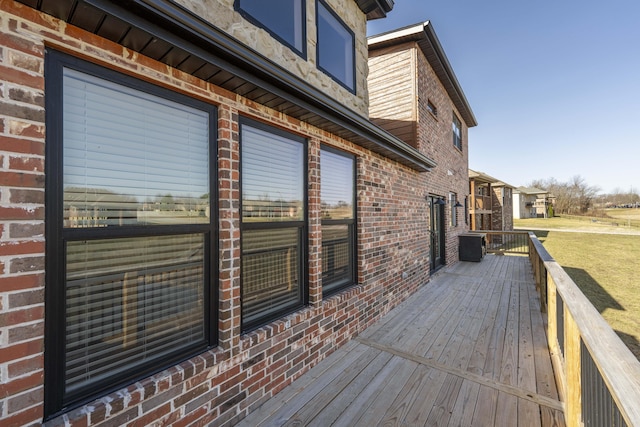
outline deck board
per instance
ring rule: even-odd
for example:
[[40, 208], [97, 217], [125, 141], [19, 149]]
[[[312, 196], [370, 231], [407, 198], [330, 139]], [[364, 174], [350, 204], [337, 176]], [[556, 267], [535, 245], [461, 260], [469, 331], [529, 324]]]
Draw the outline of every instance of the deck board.
[[461, 262], [440, 272], [412, 296], [349, 343], [330, 356], [241, 421], [240, 426], [378, 426], [426, 426], [439, 425], [462, 426], [564, 426], [563, 404], [559, 402], [538, 299], [527, 257], [489, 256], [479, 263]]

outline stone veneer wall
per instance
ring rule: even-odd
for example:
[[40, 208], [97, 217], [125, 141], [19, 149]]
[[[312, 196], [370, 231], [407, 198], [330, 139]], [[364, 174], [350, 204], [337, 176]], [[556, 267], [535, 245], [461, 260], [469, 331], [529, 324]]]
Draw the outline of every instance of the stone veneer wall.
[[[43, 417], [45, 277], [44, 230], [45, 82], [43, 73], [45, 49], [57, 49], [218, 105], [218, 128], [219, 308], [219, 345], [178, 365], [94, 401], [45, 423], [49, 426], [77, 426], [214, 425], [232, 425], [379, 318], [429, 280], [428, 210], [424, 195], [430, 174], [418, 173], [328, 133], [274, 111], [143, 56], [11, 0], [0, 0], [0, 425], [41, 425]], [[309, 307], [245, 335], [240, 331], [240, 212], [238, 119], [242, 114], [309, 138]], [[329, 298], [321, 299], [321, 253], [319, 157], [321, 143], [356, 154], [357, 158], [358, 285]]]
[[224, 32], [268, 58], [290, 72], [363, 116], [368, 117], [367, 68], [368, 51], [366, 37], [366, 17], [353, 0], [325, 0], [332, 9], [355, 34], [356, 95], [343, 87], [322, 71], [317, 68], [316, 53], [317, 34], [316, 25], [316, 0], [306, 0], [306, 27], [307, 59], [303, 58], [271, 36], [267, 31], [245, 20], [234, 8], [234, 0], [175, 0], [175, 1]]

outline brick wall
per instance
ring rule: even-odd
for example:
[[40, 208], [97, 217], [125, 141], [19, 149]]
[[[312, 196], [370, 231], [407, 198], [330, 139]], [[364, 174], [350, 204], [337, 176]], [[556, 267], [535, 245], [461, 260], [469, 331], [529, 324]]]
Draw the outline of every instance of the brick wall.
[[[1, 13], [0, 18], [0, 106], [0, 225], [0, 417], [2, 425], [18, 425], [30, 423], [41, 418], [42, 412], [43, 386], [44, 276], [44, 119], [43, 44], [19, 34], [21, 25], [9, 14]], [[44, 31], [46, 22], [39, 22]]]
[[511, 196], [510, 197], [512, 190], [505, 187], [492, 187], [492, 230], [507, 231], [513, 231], [513, 200]]
[[[419, 47], [417, 43], [404, 43], [373, 51], [370, 56], [369, 91], [372, 103], [370, 109], [374, 121], [381, 126], [435, 161], [438, 165], [424, 176], [417, 191], [423, 199], [430, 194], [442, 197], [447, 201], [445, 208], [445, 264], [451, 264], [458, 261], [458, 235], [468, 229], [465, 219], [464, 208], [456, 208], [457, 226], [451, 226], [451, 206], [449, 202], [449, 192], [456, 193], [457, 199], [462, 205], [469, 191], [468, 170], [468, 129], [464, 122], [462, 131], [463, 149], [459, 150], [453, 145], [452, 128], [452, 115], [454, 111], [461, 118], [445, 89]], [[429, 214], [425, 211], [422, 234], [428, 242]], [[429, 100], [437, 109], [437, 115], [432, 114], [426, 107]], [[412, 76], [416, 78], [415, 82], [411, 81]], [[428, 211], [429, 207], [425, 205], [424, 209]]]
[[[470, 227], [466, 224], [464, 208], [457, 208], [457, 226], [450, 227], [451, 206], [449, 200], [449, 192], [456, 193], [458, 201], [464, 206], [464, 198], [469, 194], [468, 161], [468, 128], [461, 116], [453, 104], [444, 87], [420, 49], [415, 45], [417, 53], [418, 81], [418, 149], [435, 161], [437, 165], [429, 174], [427, 185], [428, 192], [436, 195], [443, 196], [447, 202], [445, 206], [445, 255], [447, 264], [458, 262], [458, 235], [466, 231]], [[462, 151], [453, 145], [452, 126], [452, 119], [454, 112], [462, 122]], [[437, 115], [432, 114], [427, 108], [428, 100], [437, 108]]]
[[[211, 350], [47, 422], [49, 426], [75, 425], [144, 426], [154, 422], [178, 426], [232, 424], [273, 394], [282, 389], [428, 281], [427, 206], [424, 196], [429, 174], [419, 174], [343, 140], [147, 58], [10, 0], [0, 0], [0, 403], [0, 425], [40, 425], [43, 416], [45, 276], [44, 251], [44, 100], [45, 94], [43, 70], [45, 48], [60, 50], [218, 105], [219, 308], [219, 346]], [[240, 334], [240, 206], [238, 121], [241, 114], [305, 136], [309, 141], [309, 280], [310, 306], [248, 334]], [[319, 156], [321, 143], [356, 154], [357, 160], [358, 285], [325, 300], [321, 299], [321, 243], [319, 209]]]

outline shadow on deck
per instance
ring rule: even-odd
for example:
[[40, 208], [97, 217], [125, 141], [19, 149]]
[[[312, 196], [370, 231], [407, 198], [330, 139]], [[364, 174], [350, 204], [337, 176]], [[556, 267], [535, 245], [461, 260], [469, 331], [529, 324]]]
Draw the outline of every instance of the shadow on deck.
[[240, 426], [280, 426], [284, 425], [349, 426], [399, 425], [406, 426], [564, 426], [563, 405], [559, 402], [538, 299], [528, 257], [489, 256], [479, 263], [461, 262], [440, 272], [408, 299], [356, 338], [338, 350], [243, 420]]

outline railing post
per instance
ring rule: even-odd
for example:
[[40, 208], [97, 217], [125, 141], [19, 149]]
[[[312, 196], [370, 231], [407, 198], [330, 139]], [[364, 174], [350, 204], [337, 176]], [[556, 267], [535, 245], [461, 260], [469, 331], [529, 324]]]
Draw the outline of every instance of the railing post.
[[581, 392], [581, 357], [580, 353], [581, 349], [581, 341], [579, 329], [570, 312], [565, 303], [564, 312], [565, 352], [565, 360], [567, 392], [565, 414], [565, 419], [567, 427], [581, 427], [581, 408], [582, 399]]
[[547, 281], [548, 285], [547, 292], [547, 336], [551, 359], [556, 377], [556, 383], [561, 402], [566, 402], [567, 398], [566, 378], [562, 353], [559, 347], [558, 334], [557, 299], [557, 288], [551, 276], [547, 273], [548, 276]]

